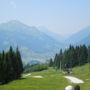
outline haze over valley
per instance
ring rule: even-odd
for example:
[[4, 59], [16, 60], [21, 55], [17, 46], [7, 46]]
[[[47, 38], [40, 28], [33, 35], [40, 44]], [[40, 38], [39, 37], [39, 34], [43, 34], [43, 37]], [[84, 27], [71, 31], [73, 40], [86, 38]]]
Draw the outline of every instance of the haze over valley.
[[1, 50], [8, 50], [9, 47], [12, 46], [15, 48], [18, 46], [19, 47], [23, 58], [23, 62], [27, 63], [28, 62], [32, 61], [33, 60], [37, 60], [41, 62], [44, 62], [53, 57], [54, 57], [55, 53], [58, 53], [62, 47], [62, 49], [64, 49], [68, 47], [69, 47], [70, 43], [72, 45], [79, 45], [84, 44], [89, 45], [90, 43], [89, 36], [90, 38], [90, 26], [88, 26], [78, 32], [74, 34], [73, 34], [67, 38], [65, 36], [65, 38], [61, 36], [58, 34], [54, 33], [49, 30], [45, 28], [38, 28], [34, 26], [30, 26], [23, 23], [17, 20], [11, 20], [11, 21], [0, 24], [0, 34]]

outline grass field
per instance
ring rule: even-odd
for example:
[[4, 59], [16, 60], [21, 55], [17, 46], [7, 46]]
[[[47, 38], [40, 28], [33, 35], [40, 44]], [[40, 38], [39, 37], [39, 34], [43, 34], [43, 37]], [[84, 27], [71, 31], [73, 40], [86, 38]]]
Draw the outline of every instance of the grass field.
[[[47, 70], [46, 70], [39, 72], [32, 73], [32, 76], [39, 75], [43, 76], [45, 78], [36, 78], [28, 77], [18, 80], [13, 81], [5, 85], [1, 85], [0, 88], [0, 90], [64, 90], [64, 88], [68, 85], [73, 85], [73, 86], [76, 84], [71, 84], [68, 80], [63, 77], [64, 76], [66, 75], [59, 72], [61, 71], [55, 71], [54, 69], [50, 68]], [[80, 84], [81, 88], [81, 90], [90, 90], [90, 71], [88, 63], [87, 65], [79, 67], [74, 68], [73, 70], [73, 74], [70, 76], [75, 76], [85, 81], [85, 82], [84, 84]]]
[[90, 65], [89, 64], [79, 67], [77, 67], [73, 69], [74, 73], [72, 75], [77, 77], [85, 81], [85, 83], [80, 85], [81, 86], [81, 90], [90, 90]]

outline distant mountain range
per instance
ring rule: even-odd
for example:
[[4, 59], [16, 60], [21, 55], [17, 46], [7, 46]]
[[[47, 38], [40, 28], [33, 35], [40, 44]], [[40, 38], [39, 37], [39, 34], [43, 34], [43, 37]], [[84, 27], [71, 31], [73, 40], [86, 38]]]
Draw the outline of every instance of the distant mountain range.
[[24, 24], [18, 21], [12, 20], [14, 21], [8, 21], [10, 22], [0, 24], [0, 48], [1, 50], [4, 49], [6, 50], [11, 45], [14, 47], [19, 46], [21, 52], [25, 62], [30, 61], [30, 59], [33, 60], [33, 59], [36, 60], [44, 60], [49, 58], [53, 56], [54, 54], [54, 53], [58, 52], [61, 47], [63, 47], [63, 44], [55, 40], [51, 37], [43, 32], [42, 32], [35, 27], [31, 27]]
[[79, 45], [83, 44], [90, 45], [90, 26], [87, 26], [87, 27], [74, 34], [64, 41], [64, 42], [68, 44]]
[[63, 42], [66, 38], [60, 35], [61, 34], [57, 34], [53, 32], [52, 32], [45, 27], [39, 27], [39, 29], [42, 33], [43, 32], [54, 39], [55, 40], [59, 42]]
[[84, 38], [80, 41], [77, 43], [75, 44], [80, 45], [84, 44], [88, 46], [90, 45], [90, 35], [88, 35], [88, 36]]
[[75, 45], [79, 45], [83, 44], [90, 45], [90, 26], [89, 26], [74, 34], [65, 40], [66, 39], [61, 36], [57, 34], [50, 32], [48, 29], [44, 28], [38, 28], [29, 26], [22, 23], [18, 21], [13, 20], [5, 23], [0, 24], [0, 50], [7, 50], [11, 44], [15, 49], [18, 46], [21, 52], [22, 58], [23, 56], [23, 61], [25, 62], [29, 62], [33, 60], [37, 60], [41, 62], [41, 61], [44, 62], [44, 61], [50, 59], [48, 58], [53, 57], [56, 52], [59, 52], [60, 48], [65, 48], [71, 44]]
[[43, 32], [54, 39], [55, 40], [59, 42], [62, 42], [64, 46], [64, 48], [71, 44], [72, 45], [80, 45], [85, 44], [86, 45], [90, 45], [90, 26], [88, 26], [84, 28], [78, 32], [70, 36], [68, 37], [70, 38], [65, 38], [59, 35], [49, 31], [47, 28], [40, 27], [39, 29], [42, 33]]

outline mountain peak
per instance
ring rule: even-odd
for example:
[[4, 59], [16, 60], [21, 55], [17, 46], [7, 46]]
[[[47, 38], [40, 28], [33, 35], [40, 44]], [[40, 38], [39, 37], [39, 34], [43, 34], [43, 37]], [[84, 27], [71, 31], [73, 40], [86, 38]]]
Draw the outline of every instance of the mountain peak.
[[27, 29], [28, 27], [28, 26], [21, 22], [17, 20], [10, 20], [12, 21], [5, 22], [1, 24], [0, 25], [0, 29], [1, 27], [3, 31], [4, 30], [14, 31], [17, 30], [15, 31]]
[[21, 21], [16, 20], [12, 20], [8, 22], [14, 23], [17, 23]]
[[10, 20], [12, 21], [8, 21], [0, 24], [1, 27], [3, 25], [8, 26], [6, 25], [10, 26], [13, 25], [14, 26], [18, 25], [19, 26], [25, 26], [25, 24], [20, 21], [16, 20]]
[[23, 23], [17, 20], [12, 20], [8, 22], [5, 23], [14, 24], [23, 24]]

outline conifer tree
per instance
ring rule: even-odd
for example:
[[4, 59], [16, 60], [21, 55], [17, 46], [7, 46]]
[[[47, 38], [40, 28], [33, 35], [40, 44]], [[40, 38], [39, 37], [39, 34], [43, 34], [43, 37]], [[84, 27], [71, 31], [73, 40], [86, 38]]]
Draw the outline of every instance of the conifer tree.
[[56, 54], [54, 60], [54, 68], [56, 68], [57, 64], [58, 54]]
[[17, 46], [16, 53], [16, 57], [18, 70], [18, 77], [20, 77], [22, 72], [23, 72], [23, 65], [20, 53], [18, 49], [18, 48]]
[[4, 84], [16, 79], [20, 78], [21, 76], [22, 71], [23, 73], [23, 66], [20, 53], [17, 47], [16, 53], [10, 45], [10, 47], [9, 51], [5, 53], [4, 50], [1, 54], [0, 52], [0, 84]]
[[62, 48], [60, 51], [59, 60], [59, 65], [60, 63], [59, 67], [61, 71], [62, 67], [63, 57]]
[[49, 66], [52, 67], [53, 66], [53, 62], [52, 57], [49, 62]]
[[67, 68], [71, 68], [79, 65], [80, 66], [85, 64], [89, 62], [90, 62], [89, 59], [90, 61], [90, 52], [88, 52], [88, 50], [86, 46], [84, 45], [73, 47], [75, 46], [70, 45], [68, 49], [64, 50], [63, 54], [61, 49], [60, 52], [60, 53], [55, 55], [54, 62], [54, 66], [56, 69], [60, 69], [60, 68], [64, 69]]
[[[88, 62], [90, 65], [90, 45], [88, 48]], [[89, 68], [90, 70], [90, 66], [89, 64]]]

